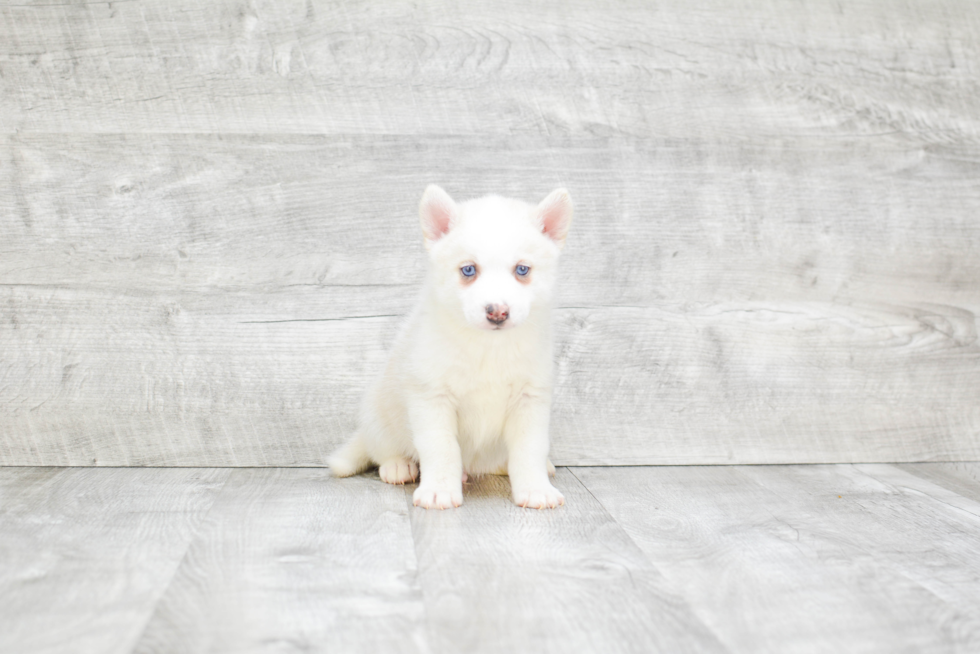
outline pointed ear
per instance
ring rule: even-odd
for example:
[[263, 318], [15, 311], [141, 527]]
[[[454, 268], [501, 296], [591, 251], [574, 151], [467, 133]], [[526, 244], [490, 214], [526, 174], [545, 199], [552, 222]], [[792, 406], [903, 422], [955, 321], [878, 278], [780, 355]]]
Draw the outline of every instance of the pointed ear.
[[561, 248], [564, 244], [570, 225], [573, 213], [573, 206], [569, 195], [566, 189], [558, 188], [551, 193], [536, 207], [536, 216], [541, 225], [543, 233], [551, 238]]
[[449, 231], [457, 216], [457, 206], [450, 196], [439, 186], [432, 184], [425, 189], [421, 200], [419, 209], [421, 226], [427, 249]]

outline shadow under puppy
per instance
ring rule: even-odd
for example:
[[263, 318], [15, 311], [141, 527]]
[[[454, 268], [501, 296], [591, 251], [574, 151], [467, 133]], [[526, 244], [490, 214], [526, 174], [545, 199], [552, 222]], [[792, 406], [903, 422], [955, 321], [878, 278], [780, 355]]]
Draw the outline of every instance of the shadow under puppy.
[[462, 484], [468, 475], [508, 473], [514, 502], [526, 508], [554, 508], [564, 503], [563, 495], [549, 482], [554, 469], [548, 460], [552, 370], [551, 306], [559, 257], [574, 211], [567, 191], [558, 188], [536, 206], [494, 195], [457, 204], [439, 186], [428, 186], [419, 205], [421, 225], [430, 265], [420, 300], [398, 336], [383, 374], [369, 389], [362, 406], [359, 427], [349, 442], [328, 460], [334, 475], [346, 477], [378, 464], [381, 480], [398, 485], [415, 480], [421, 468], [421, 481], [413, 496], [416, 507], [447, 508], [463, 504]]

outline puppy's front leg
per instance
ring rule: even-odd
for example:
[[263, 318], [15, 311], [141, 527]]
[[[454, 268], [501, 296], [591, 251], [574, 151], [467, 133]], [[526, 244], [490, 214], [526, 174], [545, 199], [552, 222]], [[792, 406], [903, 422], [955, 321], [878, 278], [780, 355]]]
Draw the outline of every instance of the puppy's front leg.
[[564, 497], [549, 481], [549, 464], [548, 460], [549, 438], [550, 396], [524, 393], [504, 424], [504, 436], [508, 451], [508, 473], [511, 483], [513, 500], [518, 505], [527, 508], [555, 508], [564, 503]]
[[414, 397], [408, 403], [409, 421], [415, 447], [419, 455], [421, 480], [413, 495], [413, 502], [417, 507], [446, 509], [460, 506], [463, 500], [462, 491], [462, 465], [457, 433], [458, 428], [455, 408], [447, 398]]

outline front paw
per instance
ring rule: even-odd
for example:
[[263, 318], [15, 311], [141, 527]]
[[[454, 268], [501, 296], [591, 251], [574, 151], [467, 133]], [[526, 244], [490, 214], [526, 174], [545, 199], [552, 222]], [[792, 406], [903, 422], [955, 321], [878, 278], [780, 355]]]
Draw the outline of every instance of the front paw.
[[513, 499], [516, 504], [524, 508], [542, 509], [547, 508], [556, 508], [565, 503], [564, 496], [558, 490], [549, 484], [530, 487], [521, 487], [513, 489]]
[[461, 484], [454, 487], [450, 485], [438, 485], [436, 484], [428, 485], [423, 482], [414, 492], [413, 497], [413, 505], [428, 509], [433, 508], [444, 509], [462, 506], [463, 498]]

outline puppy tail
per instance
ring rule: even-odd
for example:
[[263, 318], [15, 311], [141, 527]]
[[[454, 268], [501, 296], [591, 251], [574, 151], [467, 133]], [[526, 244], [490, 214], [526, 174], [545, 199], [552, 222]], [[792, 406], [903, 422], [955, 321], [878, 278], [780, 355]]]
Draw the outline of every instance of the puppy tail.
[[352, 437], [350, 441], [334, 453], [328, 460], [328, 464], [334, 476], [341, 477], [347, 477], [360, 473], [371, 465], [372, 461], [365, 448], [359, 431]]

